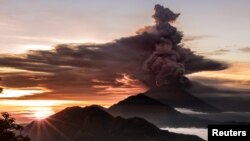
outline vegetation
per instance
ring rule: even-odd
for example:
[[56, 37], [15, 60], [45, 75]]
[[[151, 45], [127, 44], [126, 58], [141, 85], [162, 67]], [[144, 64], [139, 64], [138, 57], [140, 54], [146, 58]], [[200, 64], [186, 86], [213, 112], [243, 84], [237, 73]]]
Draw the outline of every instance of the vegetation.
[[2, 116], [0, 119], [0, 141], [30, 141], [30, 138], [26, 136], [23, 136], [22, 134], [23, 126], [20, 125], [15, 123], [15, 119], [11, 117], [9, 113], [5, 112], [4, 113], [3, 111]]

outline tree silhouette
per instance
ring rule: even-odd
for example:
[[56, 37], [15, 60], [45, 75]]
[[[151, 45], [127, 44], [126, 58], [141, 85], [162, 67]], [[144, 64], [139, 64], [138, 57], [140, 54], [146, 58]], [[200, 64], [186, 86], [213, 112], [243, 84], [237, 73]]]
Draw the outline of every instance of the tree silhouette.
[[[23, 126], [22, 128], [22, 126], [15, 123], [15, 119], [11, 117], [9, 113], [5, 112], [2, 113], [2, 118], [0, 118], [0, 141], [30, 141], [29, 137], [25, 136], [22, 135]], [[19, 131], [19, 133], [15, 133], [18, 131]], [[15, 135], [18, 134], [20, 135]]]

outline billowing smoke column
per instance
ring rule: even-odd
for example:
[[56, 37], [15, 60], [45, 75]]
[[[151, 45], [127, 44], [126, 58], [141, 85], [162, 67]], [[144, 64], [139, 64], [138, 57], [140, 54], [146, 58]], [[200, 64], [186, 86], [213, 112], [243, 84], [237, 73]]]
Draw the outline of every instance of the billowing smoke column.
[[185, 58], [182, 57], [185, 52], [189, 50], [185, 49], [178, 45], [181, 41], [182, 37], [182, 33], [177, 31], [177, 29], [170, 24], [176, 20], [176, 19], [180, 14], [173, 13], [171, 10], [160, 5], [156, 5], [155, 8], [155, 15], [154, 13], [153, 17], [155, 20], [156, 24], [154, 28], [155, 28], [155, 34], [159, 35], [159, 40], [155, 45], [155, 49], [153, 53], [151, 55], [144, 63], [144, 69], [150, 74], [151, 80], [154, 86], [159, 86], [169, 84], [181, 84], [186, 87], [189, 83], [188, 79], [184, 76], [185, 72]]

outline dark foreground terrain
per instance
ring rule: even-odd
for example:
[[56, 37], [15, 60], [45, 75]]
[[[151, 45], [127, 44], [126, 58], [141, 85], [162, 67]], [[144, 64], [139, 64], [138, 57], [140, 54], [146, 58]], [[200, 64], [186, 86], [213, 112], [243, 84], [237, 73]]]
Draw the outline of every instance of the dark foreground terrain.
[[39, 121], [34, 121], [25, 127], [25, 134], [27, 134], [31, 137], [32, 141], [203, 141], [202, 139], [196, 136], [192, 135], [185, 135], [181, 134], [173, 133], [160, 129], [154, 125], [141, 118], [131, 118], [127, 119], [120, 117], [113, 117], [108, 113], [104, 111], [101, 107], [97, 106], [90, 106], [85, 108], [77, 107], [73, 107], [67, 108], [56, 114], [51, 116], [45, 120]]

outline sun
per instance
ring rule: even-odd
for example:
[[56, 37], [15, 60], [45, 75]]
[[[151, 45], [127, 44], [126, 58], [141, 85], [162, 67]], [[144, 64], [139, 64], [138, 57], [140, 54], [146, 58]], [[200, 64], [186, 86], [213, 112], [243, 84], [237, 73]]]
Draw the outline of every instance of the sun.
[[54, 113], [52, 110], [36, 110], [36, 112], [35, 110], [33, 114], [34, 118], [36, 118], [37, 120], [41, 120], [46, 118]]
[[46, 118], [46, 116], [45, 112], [41, 111], [38, 111], [34, 113], [35, 118], [38, 119], [42, 119]]

